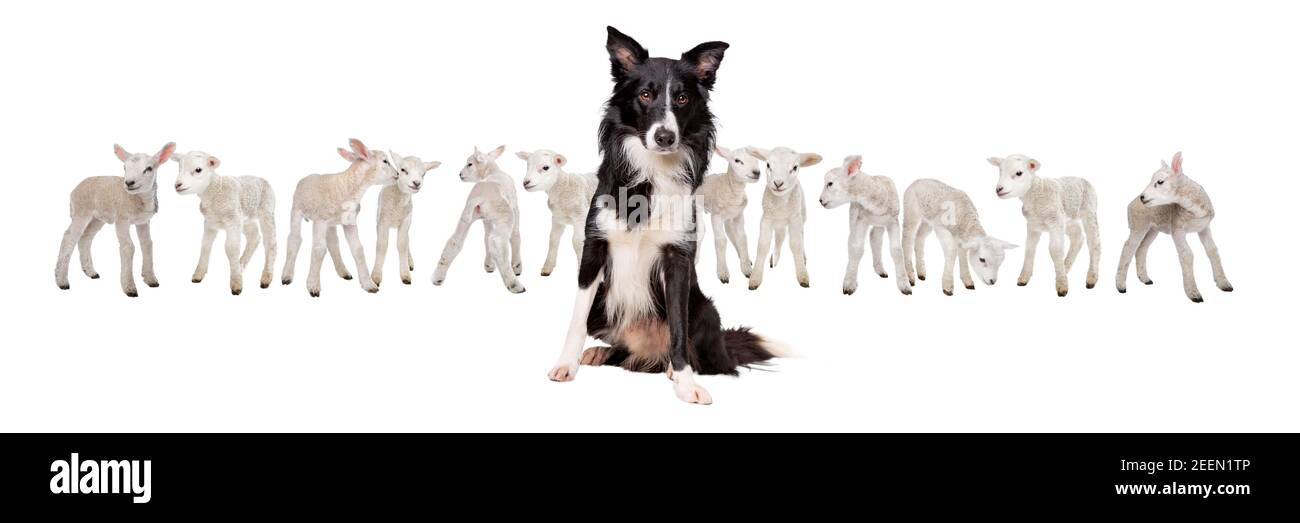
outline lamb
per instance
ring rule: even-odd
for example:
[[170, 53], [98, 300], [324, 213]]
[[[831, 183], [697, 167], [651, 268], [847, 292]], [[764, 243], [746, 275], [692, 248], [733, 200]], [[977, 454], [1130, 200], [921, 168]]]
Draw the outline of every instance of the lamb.
[[293, 280], [296, 258], [302, 240], [301, 223], [305, 220], [311, 221], [313, 226], [311, 264], [307, 284], [309, 294], [314, 297], [320, 296], [320, 269], [327, 246], [335, 260], [336, 270], [346, 279], [350, 279], [339, 258], [335, 227], [342, 225], [354, 258], [362, 288], [371, 293], [378, 292], [378, 287], [371, 278], [367, 268], [364, 252], [358, 235], [356, 222], [360, 201], [368, 188], [373, 185], [394, 184], [398, 175], [383, 152], [370, 150], [360, 140], [350, 139], [351, 151], [338, 148], [338, 153], [350, 162], [349, 168], [339, 173], [309, 175], [300, 180], [294, 192], [287, 252], [281, 282], [287, 286]]
[[953, 265], [960, 262], [962, 282], [967, 289], [975, 289], [970, 274], [968, 255], [973, 253], [978, 260], [975, 269], [985, 284], [992, 285], [996, 283], [999, 268], [1005, 258], [1005, 251], [1018, 246], [988, 235], [980, 224], [977, 210], [966, 193], [933, 179], [921, 179], [912, 183], [904, 192], [903, 251], [909, 283], [915, 285], [917, 279], [925, 280], [924, 242], [931, 230], [938, 234], [946, 258], [942, 284], [944, 295], [953, 296]]
[[[729, 282], [729, 270], [726, 259], [726, 248], [729, 238], [740, 260], [742, 274], [747, 278], [751, 275], [753, 265], [749, 256], [744, 224], [744, 210], [747, 205], [746, 184], [757, 182], [760, 178], [760, 160], [746, 148], [731, 150], [715, 145], [714, 153], [728, 161], [726, 173], [707, 176], [696, 191], [697, 204], [710, 215], [715, 238], [717, 273], [719, 280], [724, 284]], [[703, 242], [705, 234], [702, 218], [697, 235], [697, 242]], [[697, 259], [702, 249], [696, 248]]]
[[517, 152], [517, 157], [527, 162], [527, 171], [522, 183], [527, 192], [544, 191], [548, 196], [547, 204], [552, 216], [552, 223], [547, 256], [540, 273], [543, 277], [551, 275], [556, 262], [559, 241], [566, 227], [573, 226], [572, 243], [577, 262], [581, 260], [587, 216], [597, 184], [595, 173], [572, 174], [564, 170], [567, 160], [563, 155], [544, 149], [531, 152]]
[[504, 284], [509, 291], [516, 294], [525, 292], [525, 287], [516, 277], [522, 273], [520, 250], [519, 216], [516, 193], [511, 177], [499, 168], [496, 162], [505, 149], [503, 145], [487, 153], [482, 153], [476, 148], [459, 174], [461, 180], [475, 184], [467, 198], [466, 204], [453, 234], [447, 242], [432, 278], [433, 285], [440, 285], [446, 280], [446, 273], [451, 263], [461, 250], [469, 228], [476, 220], [483, 220], [485, 236], [486, 257], [483, 268], [489, 273], [498, 268]]
[[779, 260], [780, 252], [787, 230], [790, 235], [790, 247], [795, 264], [797, 280], [802, 287], [809, 287], [803, 239], [803, 227], [806, 214], [806, 202], [798, 178], [799, 168], [818, 164], [823, 158], [814, 153], [798, 153], [788, 148], [780, 147], [770, 150], [750, 147], [749, 151], [752, 155], [766, 163], [768, 179], [762, 201], [763, 213], [761, 221], [756, 259], [759, 263], [754, 266], [749, 276], [749, 290], [757, 289], [762, 282], [764, 261], [772, 247], [772, 234], [776, 235], [776, 245], [771, 255], [770, 266], [775, 267]]
[[882, 237], [887, 231], [890, 239], [890, 252], [895, 268], [897, 287], [905, 296], [912, 293], [911, 286], [903, 266], [903, 256], [900, 239], [899, 217], [900, 209], [898, 191], [890, 178], [883, 176], [871, 176], [861, 173], [862, 159], [860, 155], [847, 156], [842, 166], [829, 170], [825, 176], [825, 183], [819, 202], [828, 210], [850, 202], [850, 233], [848, 245], [849, 256], [842, 292], [848, 296], [855, 292], [858, 282], [857, 273], [864, 250], [864, 240], [869, 228], [874, 271], [882, 278], [889, 278], [882, 264]]
[[413, 208], [412, 198], [421, 188], [425, 174], [441, 165], [439, 161], [423, 162], [418, 157], [410, 156], [404, 157], [390, 150], [391, 161], [399, 173], [396, 183], [384, 187], [380, 193], [377, 213], [376, 258], [371, 278], [377, 286], [382, 283], [382, 271], [386, 255], [391, 229], [397, 229], [397, 246], [399, 261], [399, 273], [403, 284], [411, 284], [410, 271], [414, 271], [414, 264], [409, 249], [409, 233]]
[[1197, 304], [1204, 301], [1196, 285], [1193, 272], [1193, 255], [1186, 239], [1187, 234], [1194, 233], [1198, 235], [1210, 261], [1216, 286], [1222, 291], [1231, 292], [1233, 288], [1226, 276], [1209, 226], [1216, 213], [1205, 189], [1183, 173], [1182, 153], [1173, 155], [1172, 166], [1163, 162], [1144, 191], [1130, 203], [1127, 210], [1130, 235], [1121, 254], [1116, 279], [1117, 291], [1125, 293], [1129, 265], [1136, 253], [1138, 278], [1146, 285], [1153, 284], [1146, 271], [1146, 253], [1158, 233], [1170, 234], [1174, 241], [1182, 270], [1184, 290], [1188, 298]]
[[[275, 196], [269, 183], [262, 178], [251, 176], [232, 177], [218, 175], [217, 168], [222, 164], [218, 158], [199, 151], [175, 155], [170, 158], [180, 165], [174, 188], [179, 195], [196, 194], [201, 202], [199, 208], [204, 218], [204, 231], [198, 264], [192, 278], [194, 284], [202, 281], [208, 269], [210, 252], [218, 231], [225, 231], [225, 249], [230, 269], [230, 288], [234, 296], [242, 293], [242, 273], [251, 259], [259, 241], [259, 226], [266, 262], [259, 282], [262, 289], [268, 288], [271, 284], [276, 253], [276, 233], [274, 219]], [[241, 257], [240, 252], [241, 230], [246, 238], [246, 244]]]
[[158, 210], [157, 189], [157, 172], [160, 166], [169, 159], [175, 149], [175, 143], [168, 143], [154, 155], [129, 153], [119, 145], [114, 145], [114, 153], [124, 165], [124, 177], [106, 176], [86, 178], [76, 186], [70, 195], [70, 211], [71, 223], [64, 233], [55, 268], [56, 285], [63, 290], [69, 289], [68, 272], [71, 254], [74, 248], [79, 249], [81, 270], [92, 279], [100, 278], [93, 266], [91, 248], [94, 236], [106, 224], [115, 224], [121, 261], [120, 280], [122, 290], [129, 297], [137, 297], [138, 293], [133, 274], [133, 260], [135, 247], [130, 236], [130, 226], [135, 225], [142, 253], [142, 278], [148, 286], [155, 287], [159, 285], [153, 269], [153, 252], [149, 221]]
[[[1085, 288], [1092, 289], [1097, 281], [1100, 256], [1100, 242], [1097, 215], [1097, 194], [1088, 181], [1078, 177], [1044, 178], [1036, 175], [1041, 165], [1037, 160], [1018, 154], [1004, 158], [992, 157], [987, 161], [1001, 170], [995, 193], [1002, 199], [1020, 198], [1027, 227], [1024, 264], [1017, 282], [1019, 286], [1026, 286], [1032, 275], [1037, 244], [1043, 231], [1049, 234], [1049, 250], [1055, 270], [1057, 296], [1065, 297], [1068, 291], [1068, 273], [1081, 249], [1085, 233], [1090, 257]], [[1064, 241], [1067, 235], [1070, 241], [1069, 251], [1065, 252]]]

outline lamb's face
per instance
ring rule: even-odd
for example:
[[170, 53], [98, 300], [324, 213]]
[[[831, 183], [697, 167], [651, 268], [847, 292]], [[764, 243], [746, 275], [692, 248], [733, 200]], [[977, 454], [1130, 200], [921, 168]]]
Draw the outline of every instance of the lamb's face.
[[461, 180], [470, 183], [476, 183], [485, 180], [491, 172], [491, 167], [493, 163], [504, 151], [504, 145], [486, 153], [479, 151], [476, 146], [473, 153], [467, 158], [465, 166], [461, 170], [459, 175]]
[[430, 170], [437, 168], [441, 163], [437, 161], [423, 162], [417, 157], [404, 157], [390, 150], [392, 162], [395, 166], [398, 173], [396, 185], [401, 192], [408, 194], [418, 193], [422, 185], [425, 174]]
[[968, 250], [968, 261], [976, 275], [987, 285], [994, 285], [997, 280], [999, 270], [1006, 257], [1005, 251], [1016, 248], [1016, 245], [991, 237], [986, 236], [981, 238], [964, 243], [961, 247]]
[[1170, 204], [1176, 201], [1175, 195], [1176, 175], [1170, 167], [1162, 162], [1161, 168], [1154, 172], [1148, 185], [1139, 197], [1140, 201], [1148, 207]]
[[219, 159], [199, 151], [194, 151], [185, 154], [172, 156], [172, 160], [179, 164], [178, 173], [174, 187], [177, 193], [183, 195], [200, 194], [207, 190], [215, 174], [215, 169], [221, 164]]
[[751, 149], [751, 154], [764, 162], [767, 169], [767, 190], [779, 195], [784, 194], [796, 186], [800, 169], [814, 165], [821, 161], [821, 156], [814, 153], [798, 153], [783, 146], [769, 151], [757, 148]]
[[129, 194], [138, 194], [156, 189], [157, 169], [170, 158], [175, 148], [175, 143], [168, 143], [156, 154], [152, 156], [140, 153], [131, 154], [118, 145], [114, 146], [116, 156], [123, 162], [124, 174], [124, 190]]
[[731, 156], [725, 157], [728, 161], [728, 172], [738, 180], [747, 183], [757, 183], [761, 178], [761, 171], [762, 161], [757, 157], [752, 154], [749, 148], [742, 148], [731, 151]]
[[999, 168], [999, 177], [995, 193], [1002, 199], [1017, 198], [1023, 197], [1030, 189], [1032, 180], [1040, 166], [1038, 161], [1019, 154], [1001, 158], [993, 157], [988, 159], [989, 163]]
[[516, 155], [527, 162], [527, 168], [522, 184], [524, 189], [529, 192], [542, 191], [549, 191], [554, 185], [558, 177], [559, 170], [567, 163], [567, 159], [562, 155], [549, 150], [542, 149], [532, 153], [520, 152]]
[[369, 169], [367, 176], [368, 183], [371, 185], [385, 186], [395, 184], [398, 179], [398, 172], [389, 158], [387, 154], [382, 151], [371, 150], [368, 155], [366, 162]]
[[818, 201], [826, 208], [831, 209], [849, 202], [851, 197], [848, 188], [854, 176], [860, 176], [861, 156], [855, 155], [846, 158], [843, 165], [832, 169], [825, 174], [822, 193]]

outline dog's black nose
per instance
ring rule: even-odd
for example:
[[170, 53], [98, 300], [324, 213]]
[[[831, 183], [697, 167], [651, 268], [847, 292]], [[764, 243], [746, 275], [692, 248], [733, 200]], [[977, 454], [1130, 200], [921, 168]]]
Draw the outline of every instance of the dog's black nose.
[[662, 148], [670, 147], [674, 145], [677, 138], [676, 133], [660, 127], [654, 134], [654, 139], [657, 145]]

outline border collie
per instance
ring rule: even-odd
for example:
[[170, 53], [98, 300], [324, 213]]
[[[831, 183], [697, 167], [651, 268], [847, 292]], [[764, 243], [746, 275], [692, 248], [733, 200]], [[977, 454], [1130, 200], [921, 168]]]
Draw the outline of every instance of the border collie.
[[[581, 365], [617, 365], [634, 372], [667, 372], [678, 398], [691, 403], [711, 404], [709, 392], [694, 382], [695, 374], [738, 374], [737, 369], [784, 354], [782, 348], [750, 332], [748, 328], [721, 329], [719, 312], [699, 288], [693, 261], [696, 248], [694, 192], [706, 174], [715, 135], [714, 118], [707, 105], [727, 43], [705, 42], [682, 54], [680, 59], [651, 58], [643, 46], [612, 27], [608, 27], [607, 49], [615, 85], [599, 128], [599, 147], [603, 157], [598, 173], [598, 186], [587, 216], [586, 238], [578, 278], [579, 288], [564, 348], [549, 376], [553, 381], [571, 381]], [[608, 344], [581, 351], [588, 334]]]

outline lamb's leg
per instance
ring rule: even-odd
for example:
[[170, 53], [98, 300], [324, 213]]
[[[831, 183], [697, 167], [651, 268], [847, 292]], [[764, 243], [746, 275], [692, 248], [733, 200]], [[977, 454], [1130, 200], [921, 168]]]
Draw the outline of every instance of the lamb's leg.
[[1145, 284], [1150, 285], [1154, 283], [1149, 277], [1147, 270], [1147, 256], [1150, 246], [1159, 234], [1155, 229], [1151, 229], [1142, 237], [1141, 242], [1138, 246], [1136, 252], [1136, 270], [1138, 279]]
[[885, 231], [884, 227], [874, 226], [870, 229], [869, 237], [873, 262], [873, 268], [876, 274], [883, 278], [888, 278], [888, 274], [885, 269], [882, 261], [883, 253], [883, 239]]
[[953, 274], [954, 266], [957, 261], [957, 255], [960, 248], [955, 238], [945, 229], [937, 229], [937, 235], [945, 255], [944, 268], [941, 280], [941, 285], [944, 295], [953, 296]]
[[[464, 241], [475, 218], [475, 206], [471, 201], [466, 207], [462, 214], [452, 235], [448, 240], [445, 246], [432, 277], [432, 283], [439, 286], [444, 282], [450, 265], [463, 247]], [[490, 226], [485, 222], [484, 227], [486, 231]]]
[[411, 276], [411, 272], [413, 264], [410, 260], [409, 243], [410, 243], [409, 234], [411, 223], [411, 218], [408, 214], [399, 227], [397, 233], [398, 238], [397, 243], [397, 247], [399, 259], [399, 275], [403, 283], [408, 285], [412, 283]]
[[1219, 289], [1226, 292], [1230, 292], [1234, 289], [1226, 277], [1221, 262], [1217, 247], [1212, 237], [1211, 229], [1208, 226], [1198, 233], [1201, 242], [1210, 261], [1216, 285]]
[[274, 265], [277, 254], [277, 245], [275, 224], [273, 214], [269, 212], [263, 215], [259, 220], [259, 224], [262, 232], [262, 238], [265, 261], [263, 271], [259, 283], [261, 288], [265, 289], [269, 287], [273, 278]]
[[548, 241], [548, 250], [540, 275], [543, 276], [548, 276], [553, 272], [558, 254], [558, 245], [564, 231], [565, 226], [557, 220], [553, 219], [550, 233]]
[[897, 286], [901, 293], [908, 295], [912, 294], [911, 286], [904, 267], [904, 251], [901, 246], [900, 237], [900, 227], [896, 218], [886, 225], [886, 229], [890, 240], [890, 252], [894, 265], [896, 276]]
[[[1130, 235], [1124, 246], [1118, 263], [1115, 282], [1118, 292], [1122, 293], [1126, 293], [1126, 280], [1129, 266], [1139, 246], [1143, 241], [1149, 229], [1145, 228], [1141, 228], [1131, 230]], [[1155, 234], [1155, 230], [1150, 230], [1151, 234]]]
[[774, 268], [777, 264], [781, 256], [782, 248], [784, 244], [789, 223], [775, 228], [775, 243], [770, 260], [770, 267]]
[[804, 222], [802, 217], [791, 221], [788, 226], [790, 233], [790, 246], [794, 260], [797, 279], [802, 287], [807, 288], [810, 286], [808, 273], [806, 263], [806, 253], [804, 249]]
[[510, 236], [509, 240], [511, 265], [513, 269], [514, 275], [518, 276], [522, 274], [523, 269], [522, 264], [521, 231], [519, 213], [516, 208], [513, 212], [514, 217]]
[[1084, 236], [1082, 226], [1073, 222], [1068, 225], [1066, 230], [1069, 241], [1069, 246], [1065, 258], [1065, 272], [1068, 274], [1077, 258], [1077, 257], [1083, 246]]
[[758, 288], [762, 282], [764, 267], [761, 261], [768, 257], [772, 244], [773, 225], [770, 220], [765, 217], [760, 221], [760, 230], [757, 249], [756, 258], [759, 262], [753, 266], [749, 279], [749, 289], [754, 290]]
[[261, 240], [258, 225], [255, 221], [250, 220], [244, 223], [243, 228], [243, 232], [245, 244], [243, 252], [240, 257], [240, 263], [241, 271], [246, 268], [248, 264], [251, 260], [252, 256]]
[[913, 212], [905, 212], [902, 228], [902, 246], [905, 275], [910, 285], [915, 285], [917, 276], [914, 266], [915, 262], [914, 253], [915, 242], [917, 233], [921, 224]]
[[354, 224], [349, 225], [343, 225], [344, 233], [352, 252], [358, 273], [358, 277], [362, 288], [368, 292], [373, 293], [378, 292], [378, 287], [370, 277], [363, 248], [359, 238], [358, 227]]
[[752, 272], [753, 264], [749, 254], [747, 242], [747, 235], [745, 229], [743, 212], [737, 217], [727, 221], [725, 224], [727, 236], [734, 247], [740, 259], [742, 273], [747, 279]]
[[91, 279], [98, 279], [99, 275], [93, 266], [92, 253], [92, 244], [95, 236], [106, 222], [92, 218], [90, 222], [82, 234], [77, 244], [77, 248], [80, 256], [80, 262], [83, 273]]
[[727, 241], [726, 226], [723, 219], [717, 214], [711, 214], [710, 216], [713, 228], [714, 238], [714, 244], [716, 256], [716, 272], [717, 276], [722, 283], [729, 283], [729, 270], [727, 262]]
[[[382, 273], [388, 247], [390, 232], [390, 228], [383, 224], [378, 224], [376, 231], [376, 242], [375, 263], [371, 272], [371, 279], [377, 286], [382, 283]], [[399, 252], [399, 265], [404, 265], [403, 258]]]
[[495, 272], [496, 267], [491, 254], [491, 239], [492, 233], [491, 229], [492, 225], [488, 221], [484, 220], [483, 222], [484, 240], [484, 251], [485, 255], [484, 262], [484, 270], [489, 273]]
[[319, 297], [321, 292], [320, 283], [320, 273], [321, 269], [327, 249], [328, 237], [330, 232], [334, 230], [334, 225], [326, 225], [321, 222], [313, 222], [313, 234], [312, 241], [311, 260], [307, 285], [307, 290], [312, 297]]
[[958, 246], [957, 251], [957, 263], [959, 267], [961, 280], [965, 288], [969, 290], [975, 289], [969, 266], [969, 250]]
[[1020, 275], [1017, 281], [1017, 286], [1026, 286], [1029, 282], [1032, 276], [1036, 254], [1036, 249], [1042, 234], [1042, 232], [1027, 226], [1025, 246], [1024, 261]]
[[[852, 295], [856, 290], [858, 283], [858, 271], [865, 248], [864, 241], [869, 227], [865, 222], [855, 219], [857, 216], [850, 216], [850, 232], [848, 240], [848, 257], [845, 275], [842, 288], [842, 292], [846, 295]], [[856, 215], [856, 210], [850, 213]]]
[[1099, 232], [1099, 226], [1095, 214], [1085, 218], [1083, 225], [1088, 247], [1089, 257], [1089, 265], [1086, 280], [1086, 288], [1090, 289], [1095, 287], [1098, 280], [1101, 250], [1101, 242]]
[[[508, 267], [510, 262], [511, 237], [505, 232], [509, 227], [509, 223], [502, 223], [494, 226], [491, 241], [491, 248], [490, 253], [498, 267]], [[518, 294], [525, 292], [525, 288], [512, 270], [499, 270], [502, 280], [509, 292]]]
[[925, 257], [924, 253], [925, 249], [925, 243], [933, 228], [930, 224], [922, 222], [919, 227], [916, 234], [914, 247], [915, 255], [916, 278], [922, 281], [926, 279]]
[[1184, 289], [1187, 296], [1192, 301], [1198, 303], [1203, 302], [1203, 298], [1198, 289], [1194, 278], [1193, 263], [1193, 254], [1186, 240], [1186, 232], [1181, 230], [1174, 230], [1172, 235], [1178, 255], [1182, 271]]
[[576, 257], [575, 259], [575, 263], [580, 263], [582, 258], [582, 253], [585, 241], [585, 222], [575, 219], [571, 236], [571, 240]]
[[142, 279], [149, 287], [154, 288], [159, 287], [159, 282], [154, 272], [153, 255], [153, 245], [151, 235], [150, 223], [146, 222], [145, 223], [136, 225], [136, 231], [139, 239], [142, 256]]
[[[326, 241], [328, 250], [337, 274], [345, 280], [351, 280], [352, 276], [344, 264], [341, 255], [340, 243], [338, 238], [337, 227], [330, 227], [327, 231]], [[358, 268], [359, 272], [364, 269]]]
[[1056, 291], [1059, 297], [1064, 297], [1068, 292], [1068, 281], [1065, 262], [1065, 232], [1063, 226], [1058, 226], [1048, 231], [1049, 239], [1049, 253], [1053, 262], [1056, 279]]
[[285, 264], [282, 270], [282, 284], [287, 285], [291, 283], [293, 278], [296, 260], [302, 241], [302, 236], [301, 231], [303, 220], [303, 215], [295, 211], [291, 214], [290, 229], [290, 233], [288, 237]]
[[69, 289], [70, 285], [67, 277], [71, 254], [78, 244], [93, 218], [89, 216], [74, 216], [69, 226], [65, 231], [59, 250], [55, 271], [56, 285], [61, 289]]
[[201, 247], [199, 260], [192, 278], [192, 282], [197, 283], [201, 282], [206, 275], [209, 265], [210, 252], [218, 231], [212, 224], [204, 223], [204, 233], [201, 242]]
[[[133, 260], [135, 249], [130, 233], [130, 224], [123, 220], [116, 223], [116, 230], [118, 239], [121, 264], [120, 279], [122, 290], [128, 297], [138, 297], [138, 292], [135, 283], [133, 272]], [[66, 260], [65, 262], [64, 277], [66, 282]]]
[[241, 231], [243, 230], [242, 224], [238, 224], [229, 226], [225, 228], [225, 234], [224, 245], [230, 268], [230, 287], [232, 295], [238, 295], [242, 293], [242, 264], [240, 256]]

